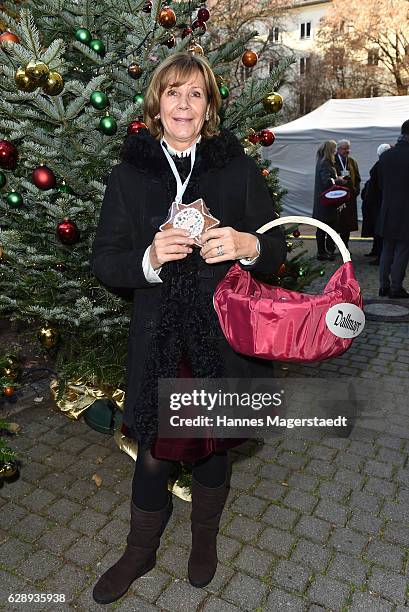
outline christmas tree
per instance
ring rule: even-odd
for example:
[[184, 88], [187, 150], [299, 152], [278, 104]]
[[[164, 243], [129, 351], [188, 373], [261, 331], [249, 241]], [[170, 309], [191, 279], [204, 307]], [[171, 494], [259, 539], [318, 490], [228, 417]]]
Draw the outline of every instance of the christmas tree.
[[[131, 296], [125, 293], [114, 293], [100, 284], [90, 272], [89, 257], [107, 177], [116, 163], [124, 137], [143, 128], [143, 106], [144, 94], [154, 69], [169, 53], [182, 50], [205, 55], [216, 74], [224, 103], [221, 114], [222, 126], [231, 130], [242, 140], [249, 154], [259, 159], [259, 147], [273, 145], [274, 135], [270, 129], [283, 102], [275, 88], [289, 62], [281, 64], [265, 79], [248, 78], [239, 96], [229, 99], [228, 67], [231, 62], [242, 62], [249, 68], [259, 61], [251, 46], [252, 31], [240, 40], [226, 41], [213, 48], [207, 48], [207, 29], [211, 22], [211, 13], [201, 2], [178, 2], [169, 7], [156, 0], [125, 1], [31, 0], [20, 5], [5, 1], [0, 16], [0, 68], [2, 75], [0, 82], [0, 213], [1, 217], [0, 312], [11, 320], [23, 320], [35, 328], [39, 345], [54, 355], [62, 392], [66, 381], [80, 379], [114, 389], [124, 383], [124, 367]], [[319, 273], [300, 254], [288, 262], [277, 277], [269, 281], [297, 288]], [[272, 208], [279, 212], [282, 195], [276, 170], [269, 170], [259, 161], [272, 196]]]

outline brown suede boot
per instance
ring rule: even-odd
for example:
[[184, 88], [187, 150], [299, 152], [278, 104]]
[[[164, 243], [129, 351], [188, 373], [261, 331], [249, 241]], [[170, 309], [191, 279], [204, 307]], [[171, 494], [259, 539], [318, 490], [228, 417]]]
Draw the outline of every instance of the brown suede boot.
[[192, 507], [191, 516], [192, 548], [188, 563], [188, 577], [192, 586], [203, 587], [210, 583], [216, 571], [218, 561], [216, 542], [221, 516], [228, 493], [226, 483], [218, 487], [213, 488], [205, 487], [192, 477]]
[[156, 552], [160, 543], [160, 538], [170, 518], [173, 508], [172, 497], [170, 493], [168, 501], [163, 509], [151, 512], [140, 509], [131, 501], [131, 514], [130, 531], [127, 537], [127, 545], [123, 556], [110, 568], [103, 574], [95, 585], [93, 591], [93, 598], [97, 603], [104, 604], [114, 602], [125, 594], [134, 580], [149, 572], [156, 565]]

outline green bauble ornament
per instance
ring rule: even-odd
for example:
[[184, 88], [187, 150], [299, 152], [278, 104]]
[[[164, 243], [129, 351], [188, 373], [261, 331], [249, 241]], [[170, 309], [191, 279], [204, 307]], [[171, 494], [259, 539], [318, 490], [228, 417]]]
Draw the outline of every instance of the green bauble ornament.
[[10, 191], [6, 196], [6, 200], [9, 205], [14, 208], [18, 208], [22, 206], [23, 204], [23, 199], [20, 193], [15, 191]]
[[58, 191], [61, 193], [72, 194], [74, 193], [72, 189], [63, 181], [61, 185], [58, 187]]
[[75, 39], [80, 42], [85, 43], [83, 44], [89, 45], [92, 39], [92, 36], [89, 30], [85, 28], [78, 28], [75, 32]]
[[105, 55], [105, 46], [103, 42], [99, 39], [92, 39], [89, 45], [92, 50], [102, 57], [103, 56]]
[[222, 99], [224, 99], [228, 98], [229, 94], [229, 90], [227, 86], [223, 84], [219, 86], [219, 91]]
[[7, 178], [5, 173], [1, 171], [0, 172], [0, 189], [4, 187], [5, 186], [7, 182]]
[[99, 125], [100, 130], [106, 135], [114, 135], [117, 131], [117, 122], [115, 118], [111, 116], [107, 115], [100, 120]]
[[144, 101], [144, 97], [143, 93], [139, 92], [135, 94], [133, 98], [133, 102], [137, 103], [138, 104], [142, 105]]
[[106, 108], [109, 104], [108, 96], [103, 92], [101, 91], [96, 90], [91, 93], [90, 100], [91, 104], [94, 108], [98, 110], [102, 110]]

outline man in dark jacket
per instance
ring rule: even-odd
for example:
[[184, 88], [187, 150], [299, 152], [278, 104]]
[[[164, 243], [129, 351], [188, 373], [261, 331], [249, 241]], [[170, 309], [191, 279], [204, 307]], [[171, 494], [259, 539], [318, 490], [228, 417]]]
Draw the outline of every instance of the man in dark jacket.
[[403, 123], [400, 136], [396, 145], [384, 153], [379, 159], [379, 182], [382, 193], [382, 203], [377, 225], [377, 233], [383, 237], [383, 247], [380, 262], [380, 286], [379, 295], [384, 296], [388, 295], [392, 298], [409, 298], [409, 294], [402, 286], [409, 258], [409, 119]]

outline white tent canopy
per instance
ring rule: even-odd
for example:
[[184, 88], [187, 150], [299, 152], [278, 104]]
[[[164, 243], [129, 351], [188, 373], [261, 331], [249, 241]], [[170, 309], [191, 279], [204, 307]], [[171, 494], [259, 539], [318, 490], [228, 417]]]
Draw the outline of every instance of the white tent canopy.
[[[409, 118], [409, 96], [365, 98], [357, 99], [331, 99], [312, 112], [292, 122], [273, 128], [276, 138], [275, 144], [262, 150], [263, 158], [270, 160], [272, 167], [278, 167], [280, 184], [289, 191], [283, 201], [283, 215], [312, 215], [316, 156], [317, 149], [326, 140], [338, 140], [345, 138], [351, 141], [351, 155], [358, 163], [362, 180], [361, 189], [369, 176], [369, 170], [377, 159], [377, 147], [383, 143], [394, 144], [399, 136], [402, 123]], [[358, 214], [361, 218], [360, 204], [358, 205]]]

